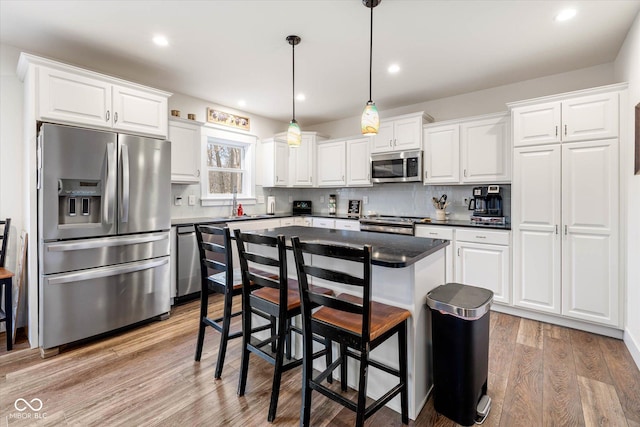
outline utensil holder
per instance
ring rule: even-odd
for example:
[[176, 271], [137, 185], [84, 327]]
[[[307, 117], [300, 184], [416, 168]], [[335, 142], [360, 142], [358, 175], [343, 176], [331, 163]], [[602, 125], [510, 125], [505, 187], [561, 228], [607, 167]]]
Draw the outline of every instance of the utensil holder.
[[436, 209], [436, 220], [442, 221], [446, 220], [446, 214], [444, 209]]

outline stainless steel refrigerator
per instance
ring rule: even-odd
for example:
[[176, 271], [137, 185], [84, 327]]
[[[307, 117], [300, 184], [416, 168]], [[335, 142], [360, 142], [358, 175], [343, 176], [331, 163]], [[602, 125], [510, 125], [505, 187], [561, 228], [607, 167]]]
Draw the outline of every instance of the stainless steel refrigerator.
[[136, 136], [45, 123], [41, 123], [38, 135], [39, 313], [40, 347], [50, 348], [106, 332], [169, 312], [170, 308], [169, 238], [170, 220], [170, 142]]

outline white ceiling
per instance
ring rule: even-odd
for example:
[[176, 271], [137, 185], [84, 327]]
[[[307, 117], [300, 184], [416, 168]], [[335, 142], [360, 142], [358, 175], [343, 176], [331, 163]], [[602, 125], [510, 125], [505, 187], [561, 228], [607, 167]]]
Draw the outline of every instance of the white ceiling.
[[[302, 127], [359, 114], [368, 98], [369, 9], [358, 0], [123, 1], [20, 1], [0, 0], [0, 42], [37, 54], [173, 92], [177, 92], [285, 122], [291, 119], [291, 48], [284, 37], [294, 33], [303, 39], [296, 49], [296, 92], [304, 92], [307, 100], [296, 103], [296, 116]], [[640, 7], [640, 0], [547, 0], [527, 1], [513, 0], [485, 1], [385, 0], [374, 9], [373, 98], [381, 111], [392, 108], [582, 68], [613, 61]], [[570, 5], [579, 12], [574, 20], [558, 24], [553, 19], [557, 12]], [[160, 49], [150, 41], [154, 34], [166, 34], [171, 45]], [[401, 65], [401, 72], [391, 75], [385, 70], [392, 61]], [[246, 108], [236, 104], [241, 98], [247, 102]]]

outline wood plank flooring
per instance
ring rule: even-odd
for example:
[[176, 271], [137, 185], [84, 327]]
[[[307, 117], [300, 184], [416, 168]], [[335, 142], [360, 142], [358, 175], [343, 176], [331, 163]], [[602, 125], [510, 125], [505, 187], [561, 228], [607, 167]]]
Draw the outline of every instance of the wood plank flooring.
[[[266, 422], [273, 367], [252, 355], [245, 397], [236, 396], [240, 354], [240, 340], [231, 340], [221, 380], [213, 380], [219, 335], [209, 327], [201, 362], [194, 362], [198, 309], [198, 302], [194, 301], [173, 308], [170, 320], [153, 322], [116, 334], [62, 349], [59, 355], [45, 360], [22, 339], [11, 353], [0, 349], [0, 425], [200, 426], [268, 426]], [[488, 392], [494, 402], [485, 426], [640, 426], [640, 373], [622, 341], [498, 313], [491, 312]], [[301, 370], [294, 370], [284, 374], [275, 426], [297, 426], [299, 422]], [[354, 414], [314, 392], [311, 424], [315, 426], [352, 426], [355, 421]], [[452, 421], [436, 413], [431, 398], [412, 426], [457, 426]], [[370, 426], [401, 426], [400, 415], [385, 407], [366, 422]], [[36, 405], [35, 398], [42, 400], [42, 409], [18, 411], [15, 405], [17, 398]], [[211, 310], [221, 310], [221, 299], [211, 296]], [[21, 400], [17, 407], [26, 408]]]

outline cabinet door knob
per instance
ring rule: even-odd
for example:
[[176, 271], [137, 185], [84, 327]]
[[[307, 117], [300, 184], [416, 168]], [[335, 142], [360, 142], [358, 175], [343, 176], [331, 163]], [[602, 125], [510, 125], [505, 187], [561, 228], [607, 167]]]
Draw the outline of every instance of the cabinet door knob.
[[195, 175], [196, 177], [200, 177], [200, 170], [198, 170], [200, 169], [196, 170], [196, 174]]
[[392, 141], [390, 138], [389, 142], [389, 146], [392, 147], [393, 146]]
[[556, 223], [555, 228], [555, 233], [557, 236], [558, 232], [558, 226]]
[[427, 179], [428, 178], [428, 174], [426, 169], [425, 168], [424, 178]]
[[110, 112], [108, 109], [106, 112], [106, 121], [109, 121], [110, 117]]
[[555, 129], [555, 135], [557, 138], [558, 134], [558, 127], [556, 124]]
[[114, 114], [114, 123], [117, 123], [118, 119], [118, 114], [116, 111]]
[[566, 224], [564, 227], [564, 234], [567, 235], [568, 233], [568, 227]]
[[564, 135], [567, 136], [567, 126], [565, 123], [564, 128]]

